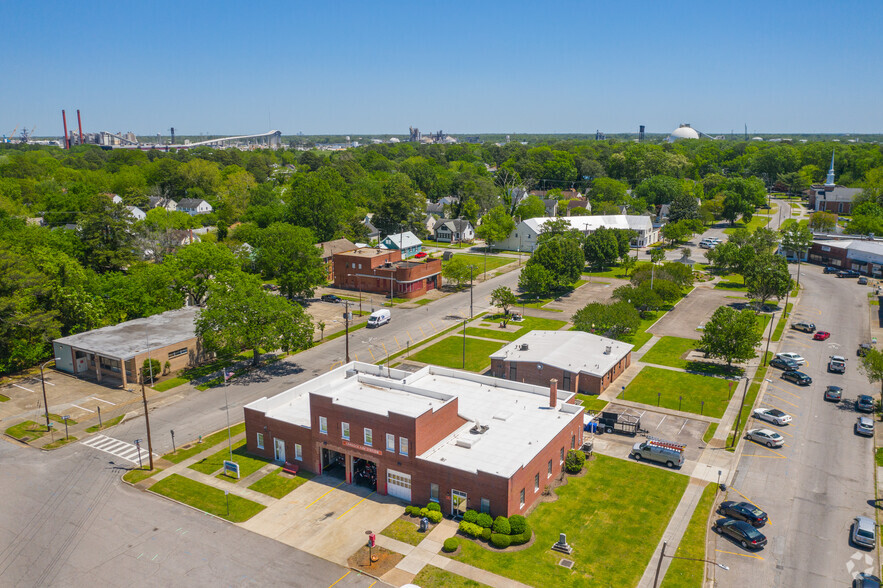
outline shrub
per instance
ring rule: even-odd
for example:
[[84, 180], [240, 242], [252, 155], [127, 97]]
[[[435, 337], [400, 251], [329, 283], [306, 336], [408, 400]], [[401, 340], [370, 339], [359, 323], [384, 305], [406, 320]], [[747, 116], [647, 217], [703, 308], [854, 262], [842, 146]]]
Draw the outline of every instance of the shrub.
[[569, 450], [565, 460], [565, 468], [568, 473], [575, 474], [581, 471], [585, 463], [585, 455], [582, 451], [576, 450]]
[[426, 516], [431, 523], [436, 524], [442, 521], [443, 516], [440, 511], [429, 510]]
[[510, 533], [512, 535], [518, 535], [524, 532], [524, 531], [527, 526], [527, 522], [524, 516], [518, 515], [513, 515], [509, 517]]
[[470, 509], [465, 512], [463, 518], [467, 522], [475, 524], [477, 523], [478, 515], [477, 511]]
[[450, 553], [456, 551], [459, 545], [459, 541], [454, 537], [450, 537], [444, 541], [443, 546], [443, 551]]
[[405, 509], [406, 514], [410, 515], [411, 516], [419, 516], [420, 509], [418, 507], [414, 506], [407, 506]]
[[465, 521], [461, 521], [459, 527], [459, 531], [466, 535], [471, 537], [476, 538], [480, 537], [482, 532], [482, 528], [475, 524], [469, 523]]
[[484, 528], [491, 528], [493, 524], [493, 519], [489, 514], [485, 513], [479, 513], [477, 519], [476, 524]]
[[525, 527], [522, 533], [515, 535], [516, 534], [511, 535], [511, 545], [521, 545], [527, 543], [531, 539], [532, 535], [532, 531], [529, 525], [525, 521]]
[[492, 532], [490, 528], [484, 528], [482, 529], [481, 538], [486, 541], [489, 541], [492, 534]]
[[427, 510], [441, 512], [441, 509], [439, 504], [435, 502], [430, 502], [426, 507]]
[[506, 534], [492, 533], [490, 540], [491, 544], [496, 547], [502, 549], [510, 546], [511, 540], [510, 536]]
[[511, 531], [509, 520], [503, 516], [499, 516], [494, 520], [492, 529], [495, 534], [500, 534], [509, 535]]
[[427, 508], [422, 508], [418, 510], [420, 518], [421, 517], [425, 517], [428, 515], [429, 511]]

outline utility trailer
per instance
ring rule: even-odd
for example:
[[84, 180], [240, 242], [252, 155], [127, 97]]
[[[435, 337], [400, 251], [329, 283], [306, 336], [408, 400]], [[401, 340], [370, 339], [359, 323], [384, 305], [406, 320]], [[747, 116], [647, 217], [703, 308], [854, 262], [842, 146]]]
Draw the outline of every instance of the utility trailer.
[[639, 416], [625, 413], [620, 413], [609, 411], [602, 411], [595, 419], [598, 424], [598, 428], [607, 433], [619, 433], [634, 436], [645, 431], [641, 427], [641, 420]]

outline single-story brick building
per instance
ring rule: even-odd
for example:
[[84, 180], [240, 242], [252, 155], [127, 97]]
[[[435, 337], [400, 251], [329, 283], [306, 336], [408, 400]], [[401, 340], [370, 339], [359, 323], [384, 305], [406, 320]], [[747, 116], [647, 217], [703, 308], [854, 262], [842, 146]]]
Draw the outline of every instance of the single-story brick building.
[[809, 262], [835, 267], [846, 270], [855, 270], [872, 277], [879, 278], [883, 277], [883, 241], [868, 239], [831, 239], [825, 240], [817, 239], [813, 243], [808, 253]]

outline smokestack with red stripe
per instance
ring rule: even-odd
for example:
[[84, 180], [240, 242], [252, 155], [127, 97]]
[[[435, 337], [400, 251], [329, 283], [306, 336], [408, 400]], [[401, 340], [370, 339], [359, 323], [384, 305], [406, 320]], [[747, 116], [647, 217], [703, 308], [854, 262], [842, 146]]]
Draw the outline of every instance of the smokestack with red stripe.
[[81, 120], [80, 114], [80, 110], [78, 108], [77, 111], [78, 124], [79, 132], [79, 142], [82, 146], [83, 142], [83, 136]]
[[69, 149], [70, 145], [69, 144], [65, 110], [63, 108], [62, 113], [63, 118], [64, 136], [64, 141], [65, 149]]
[[550, 385], [549, 406], [552, 408], [556, 408], [557, 404], [557, 379], [554, 378], [550, 380]]

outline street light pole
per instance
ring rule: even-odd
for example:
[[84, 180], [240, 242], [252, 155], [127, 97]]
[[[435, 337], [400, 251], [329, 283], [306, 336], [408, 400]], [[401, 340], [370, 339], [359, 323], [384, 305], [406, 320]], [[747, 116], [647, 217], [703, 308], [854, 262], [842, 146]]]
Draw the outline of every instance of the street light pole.
[[[350, 363], [349, 348], [349, 341], [348, 337], [349, 323], [349, 312], [348, 307], [349, 305], [349, 301], [344, 301], [345, 307], [345, 352], [346, 364]], [[360, 302], [360, 309], [361, 307], [361, 300]], [[361, 292], [360, 297], [361, 299]]]
[[773, 325], [775, 322], [775, 317], [776, 313], [774, 312], [771, 319], [770, 324], [770, 329], [767, 342], [766, 349], [764, 355], [763, 361], [763, 365], [766, 366], [768, 357], [770, 343], [772, 335], [773, 329]]
[[50, 423], [49, 415], [47, 398], [45, 386], [44, 371], [45, 366], [52, 362], [56, 361], [61, 358], [54, 358], [40, 365], [42, 390], [44, 405], [46, 425], [47, 431], [51, 430]]

